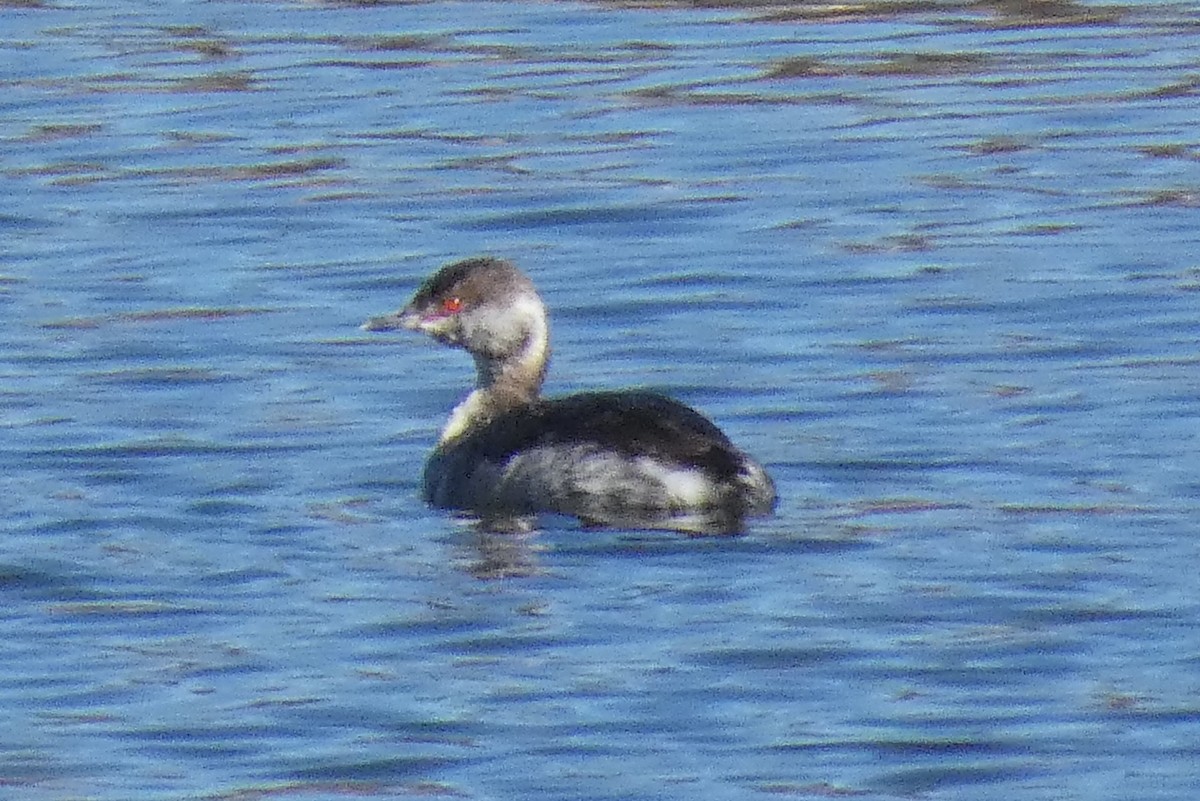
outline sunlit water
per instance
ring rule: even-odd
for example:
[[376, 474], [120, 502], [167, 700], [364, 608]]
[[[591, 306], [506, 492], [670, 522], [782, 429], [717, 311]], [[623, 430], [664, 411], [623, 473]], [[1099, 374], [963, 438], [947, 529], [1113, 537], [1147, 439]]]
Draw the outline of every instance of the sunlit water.
[[[559, 3], [10, 3], [0, 3], [0, 510], [0, 796], [25, 799], [332, 798], [739, 799], [771, 796], [966, 799], [1183, 799], [1200, 792], [1200, 635], [1197, 631], [1200, 385], [1200, 25], [1191, 6], [809, 6], [623, 8]], [[396, 308], [438, 264], [484, 251], [516, 259], [537, 280], [554, 314], [553, 392], [638, 385], [662, 389], [701, 408], [774, 472], [783, 499], [777, 516], [732, 539], [580, 529], [557, 519], [530, 535], [484, 536], [419, 501], [419, 469], [447, 412], [471, 380], [469, 359], [418, 338], [361, 333], [364, 318]]]

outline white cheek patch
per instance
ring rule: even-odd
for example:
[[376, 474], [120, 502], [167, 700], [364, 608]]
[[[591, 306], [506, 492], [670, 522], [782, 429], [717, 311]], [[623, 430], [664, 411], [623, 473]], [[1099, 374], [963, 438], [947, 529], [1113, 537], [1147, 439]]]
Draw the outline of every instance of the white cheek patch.
[[545, 358], [548, 350], [546, 340], [548, 335], [544, 307], [536, 297], [522, 295], [513, 299], [510, 305], [501, 309], [493, 307], [483, 314], [463, 318], [468, 340], [475, 344], [480, 352], [490, 358], [523, 365], [530, 365], [533, 360]]
[[520, 358], [522, 363], [531, 367], [544, 364], [549, 356], [549, 334], [545, 309], [541, 301], [535, 296], [522, 295], [513, 307], [514, 318], [521, 320], [525, 335], [525, 348]]

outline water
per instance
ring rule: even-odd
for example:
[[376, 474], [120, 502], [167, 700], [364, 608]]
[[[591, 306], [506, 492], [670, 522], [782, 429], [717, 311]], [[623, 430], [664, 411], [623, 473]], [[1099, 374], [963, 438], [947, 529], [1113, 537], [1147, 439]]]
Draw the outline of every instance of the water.
[[[560, 4], [86, 3], [0, 6], [0, 329], [0, 511], [0, 729], [0, 796], [27, 799], [202, 799], [387, 797], [744, 799], [757, 797], [1178, 799], [1195, 796], [1200, 682], [1196, 564], [1200, 166], [1196, 8], [1187, 5], [1069, 6], [637, 8]], [[579, 529], [555, 519], [530, 536], [485, 536], [419, 502], [419, 469], [446, 414], [472, 377], [468, 359], [413, 337], [366, 335], [357, 325], [404, 302], [419, 280], [444, 261], [486, 251], [514, 258], [536, 278], [554, 314], [553, 392], [638, 385], [662, 389], [702, 408], [773, 471], [783, 497], [778, 515], [735, 539]]]

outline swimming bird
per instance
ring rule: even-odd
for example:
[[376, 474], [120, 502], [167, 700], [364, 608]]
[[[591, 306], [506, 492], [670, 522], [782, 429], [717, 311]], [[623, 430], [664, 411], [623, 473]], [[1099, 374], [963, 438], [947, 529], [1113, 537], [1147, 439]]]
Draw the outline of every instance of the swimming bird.
[[544, 399], [541, 393], [551, 351], [547, 310], [531, 279], [510, 262], [486, 256], [449, 263], [427, 279], [401, 311], [368, 320], [362, 327], [369, 331], [414, 330], [472, 355], [478, 376], [475, 388], [451, 413], [424, 470], [424, 498], [435, 507], [473, 512], [485, 521], [505, 521], [546, 512], [574, 516], [586, 524], [671, 529], [712, 534], [740, 531], [746, 518], [772, 513], [777, 499], [774, 483], [763, 466], [733, 445], [723, 432], [701, 413], [664, 395], [640, 390], [598, 391]]

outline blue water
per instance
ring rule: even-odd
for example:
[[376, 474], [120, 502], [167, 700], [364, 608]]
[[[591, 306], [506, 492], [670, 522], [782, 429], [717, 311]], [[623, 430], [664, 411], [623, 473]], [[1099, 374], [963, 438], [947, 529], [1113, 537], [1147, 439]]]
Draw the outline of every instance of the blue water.
[[[816, 7], [630, 8], [564, 3], [82, 3], [0, 7], [0, 559], [0, 797], [31, 799], [481, 798], [576, 799], [914, 798], [941, 799], [1186, 799], [1200, 792], [1199, 582], [1200, 155], [1196, 9], [1191, 5], [1045, 6], [1045, 16], [973, 6], [815, 14]], [[773, 471], [782, 497], [779, 513], [734, 539], [580, 529], [552, 519], [531, 535], [486, 535], [421, 503], [417, 477], [443, 419], [473, 378], [469, 359], [416, 337], [363, 334], [363, 319], [398, 307], [441, 262], [487, 252], [515, 259], [536, 279], [554, 315], [553, 392], [645, 385], [698, 405]]]

